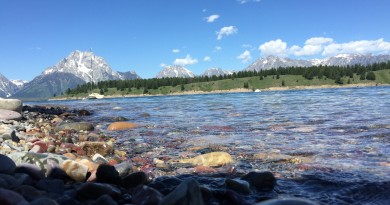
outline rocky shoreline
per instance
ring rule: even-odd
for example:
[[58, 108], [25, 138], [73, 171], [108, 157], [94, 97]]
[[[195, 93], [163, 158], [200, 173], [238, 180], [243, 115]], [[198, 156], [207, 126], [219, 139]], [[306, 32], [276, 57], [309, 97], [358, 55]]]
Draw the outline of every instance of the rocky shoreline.
[[[362, 84], [357, 84], [335, 85], [319, 85], [297, 86], [271, 87], [262, 89], [256, 89], [255, 92], [261, 92], [277, 91], [296, 90], [300, 90], [323, 89], [328, 89], [351, 88], [365, 87], [384, 86], [390, 86], [390, 84], [366, 83], [360, 83]], [[149, 94], [131, 95], [117, 95], [105, 96], [102, 98], [126, 98], [137, 97], [160, 96], [166, 96], [189, 95], [200, 95], [215, 94], [238, 93], [247, 93], [255, 91], [251, 89], [241, 88], [236, 88], [238, 89], [224, 90], [202, 91], [187, 91], [175, 93], [165, 94], [161, 94], [153, 95]], [[82, 97], [68, 97], [62, 98], [58, 97], [56, 98], [52, 98], [48, 101], [53, 101], [74, 100], [82, 100]]]
[[[229, 153], [223, 150], [209, 148], [196, 156], [181, 158], [166, 156], [155, 157], [152, 162], [142, 156], [129, 156], [129, 151], [114, 137], [107, 136], [92, 123], [82, 121], [84, 116], [92, 114], [87, 110], [72, 110], [65, 107], [53, 106], [23, 106], [21, 101], [0, 99], [0, 204], [9, 205], [37, 204], [50, 205], [69, 205], [89, 204], [93, 205], [114, 204], [292, 204], [316, 204], [303, 199], [279, 199], [274, 190], [277, 185], [277, 177], [270, 171], [251, 171], [247, 173], [238, 172], [233, 165], [235, 160]], [[133, 123], [129, 123], [119, 118], [113, 121], [107, 129], [114, 132], [131, 129], [139, 125]], [[162, 170], [161, 173], [176, 173], [176, 175], [158, 175], [151, 170]], [[286, 156], [283, 160], [296, 160]], [[180, 169], [186, 170], [180, 173]], [[168, 172], [173, 169], [177, 171]]]

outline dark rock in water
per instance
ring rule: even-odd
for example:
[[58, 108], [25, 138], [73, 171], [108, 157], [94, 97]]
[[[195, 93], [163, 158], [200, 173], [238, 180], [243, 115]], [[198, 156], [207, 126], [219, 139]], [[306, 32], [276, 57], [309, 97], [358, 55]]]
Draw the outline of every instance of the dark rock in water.
[[23, 173], [15, 173], [14, 176], [18, 182], [18, 184], [25, 185], [34, 185], [36, 182], [37, 181], [33, 179], [30, 175]]
[[140, 114], [140, 117], [147, 118], [151, 116], [149, 113], [144, 113]]
[[121, 183], [121, 179], [119, 175], [119, 173], [115, 168], [114, 166], [103, 164], [102, 164], [97, 168], [96, 175], [96, 181], [98, 182], [105, 183], [116, 184], [117, 185]]
[[19, 143], [20, 142], [20, 138], [17, 136], [16, 135], [15, 131], [12, 131], [11, 136], [11, 140], [14, 142]]
[[91, 203], [88, 204], [90, 205], [117, 205], [118, 203], [110, 196], [106, 194], [105, 194], [101, 196], [97, 199], [97, 200]]
[[269, 200], [259, 203], [255, 204], [258, 205], [314, 205], [318, 204], [311, 201], [303, 199], [295, 198], [291, 199], [273, 199]]
[[186, 205], [204, 205], [203, 200], [198, 182], [191, 178], [184, 181], [178, 186], [177, 185], [176, 189], [169, 194], [163, 198], [160, 204], [168, 204], [177, 205], [181, 204]]
[[45, 195], [46, 193], [45, 191], [41, 191], [32, 186], [28, 185], [22, 185], [14, 189], [14, 191], [22, 195], [26, 200], [31, 201], [41, 197]]
[[14, 172], [16, 168], [16, 164], [15, 163], [12, 159], [5, 155], [0, 154], [0, 173], [8, 174], [12, 174]]
[[120, 196], [121, 192], [118, 188], [115, 187], [108, 184], [98, 183], [91, 183], [87, 182], [82, 184], [78, 187], [76, 192], [77, 194], [77, 198], [81, 199], [82, 200], [96, 199], [101, 196], [105, 194], [115, 198]]
[[51, 179], [46, 178], [39, 180], [35, 186], [37, 188], [41, 190], [43, 190], [49, 193], [54, 193], [61, 194], [64, 190], [64, 181], [63, 181], [59, 179]]
[[142, 185], [144, 186], [137, 186], [133, 192], [133, 197], [132, 202], [135, 204], [159, 204], [163, 197], [163, 195], [158, 191], [150, 187], [146, 186]]
[[173, 190], [183, 181], [176, 177], [163, 176], [155, 179], [154, 179], [152, 183], [148, 184], [149, 187], [152, 187], [158, 190], [163, 194], [166, 195], [173, 191]]
[[1, 188], [0, 189], [0, 204], [3, 205], [29, 205], [29, 204], [24, 198], [24, 197], [17, 193], [13, 191]]
[[60, 179], [65, 182], [69, 180], [70, 178], [63, 169], [55, 167], [56, 168], [51, 169], [48, 174], [47, 177], [50, 178], [56, 179]]
[[251, 194], [250, 185], [247, 181], [235, 179], [226, 179], [225, 182], [226, 187], [235, 191], [239, 193], [246, 194]]
[[250, 203], [246, 202], [245, 201], [242, 196], [235, 192], [230, 190], [228, 190], [224, 193], [223, 198], [223, 204], [246, 205], [251, 205]]
[[94, 126], [90, 123], [86, 122], [75, 122], [73, 123], [68, 123], [62, 124], [58, 126], [57, 125], [57, 130], [61, 131], [62, 130], [69, 130], [82, 131], [80, 130], [87, 131], [92, 131], [94, 130]]
[[128, 119], [124, 117], [120, 116], [116, 116], [118, 117], [114, 117], [112, 120], [115, 122], [128, 121]]
[[31, 204], [28, 205], [58, 205], [58, 203], [54, 200], [46, 197], [42, 197], [42, 198], [37, 199], [29, 203]]
[[58, 199], [57, 201], [59, 205], [84, 205], [82, 204], [72, 197], [68, 196], [69, 195], [64, 195], [64, 196]]
[[90, 116], [91, 114], [89, 111], [85, 110], [79, 110], [78, 115], [81, 116]]
[[147, 174], [144, 172], [135, 172], [137, 173], [133, 173], [127, 176], [122, 179], [122, 186], [126, 188], [132, 188], [137, 186], [146, 184], [149, 182]]
[[257, 190], [262, 191], [272, 191], [274, 188], [276, 184], [276, 179], [274, 175], [270, 172], [249, 172], [249, 173], [242, 177], [241, 178], [241, 179], [246, 181], [250, 183], [249, 184], [257, 189]]

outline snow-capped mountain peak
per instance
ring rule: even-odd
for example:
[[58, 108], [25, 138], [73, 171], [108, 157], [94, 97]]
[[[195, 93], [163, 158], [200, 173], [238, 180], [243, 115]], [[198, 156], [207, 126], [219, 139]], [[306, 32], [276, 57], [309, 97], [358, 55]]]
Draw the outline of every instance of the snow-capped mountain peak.
[[171, 66], [165, 66], [163, 70], [162, 70], [157, 74], [156, 78], [164, 78], [177, 77], [188, 78], [195, 77], [195, 74], [191, 71], [184, 67], [182, 66], [175, 65]]
[[94, 53], [89, 51], [84, 52], [76, 50], [67, 57], [62, 60], [54, 66], [46, 69], [42, 74], [47, 75], [55, 72], [70, 73], [75, 75], [87, 82], [92, 82], [90, 81], [96, 82], [105, 80], [124, 79], [118, 72], [112, 70], [103, 58], [99, 56], [94, 55]]
[[206, 70], [202, 75], [203, 76], [209, 76], [209, 77], [213, 76], [217, 76], [226, 75], [233, 74], [233, 72], [231, 71], [225, 71], [220, 68], [210, 68]]
[[10, 96], [18, 90], [18, 87], [10, 81], [4, 76], [1, 73], [0, 76], [0, 97], [8, 97]]

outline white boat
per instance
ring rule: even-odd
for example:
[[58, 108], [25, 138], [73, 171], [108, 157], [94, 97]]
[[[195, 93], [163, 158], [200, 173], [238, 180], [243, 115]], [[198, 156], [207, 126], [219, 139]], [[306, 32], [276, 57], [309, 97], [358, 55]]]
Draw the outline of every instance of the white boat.
[[259, 89], [257, 89], [253, 92], [261, 92], [261, 90]]
[[89, 99], [100, 99], [104, 98], [104, 95], [102, 95], [98, 93], [92, 93], [86, 98]]

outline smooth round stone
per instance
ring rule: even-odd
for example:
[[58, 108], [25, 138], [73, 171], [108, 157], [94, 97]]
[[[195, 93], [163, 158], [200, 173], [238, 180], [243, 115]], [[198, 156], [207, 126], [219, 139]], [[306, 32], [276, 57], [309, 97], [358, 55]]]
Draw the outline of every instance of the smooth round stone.
[[86, 142], [82, 142], [80, 145], [81, 149], [84, 150], [86, 155], [90, 157], [94, 156], [97, 153], [103, 156], [113, 153], [113, 147], [112, 143], [102, 142], [94, 142], [88, 141]]
[[248, 194], [252, 193], [251, 192], [250, 188], [250, 184], [246, 181], [237, 179], [226, 179], [225, 182], [226, 187], [235, 191], [239, 193]]
[[13, 111], [20, 113], [22, 112], [23, 104], [21, 100], [15, 99], [8, 99], [0, 98], [0, 109], [3, 109]]
[[88, 171], [88, 167], [86, 165], [79, 163], [75, 161], [69, 160], [65, 160], [62, 165], [62, 168], [66, 173], [69, 177], [78, 182], [82, 182], [86, 179]]
[[195, 165], [209, 166], [216, 167], [225, 165], [229, 164], [234, 163], [234, 161], [232, 157], [229, 153], [225, 152], [212, 152], [210, 153], [204, 154], [197, 156], [193, 158], [187, 159], [181, 159], [176, 162], [174, 161], [169, 161], [172, 163], [187, 163]]
[[126, 188], [131, 188], [135, 187], [139, 185], [143, 185], [149, 182], [148, 177], [146, 173], [144, 172], [135, 172], [137, 173], [133, 173], [127, 176], [122, 179], [122, 186]]
[[32, 186], [28, 185], [22, 185], [14, 189], [14, 191], [22, 195], [26, 200], [31, 201], [41, 197], [47, 193], [45, 191], [41, 191]]
[[303, 199], [295, 198], [293, 199], [274, 199], [268, 200], [260, 203], [254, 204], [257, 205], [316, 205], [318, 204], [311, 201]]
[[110, 124], [107, 129], [107, 130], [112, 131], [123, 130], [127, 130], [132, 129], [138, 126], [137, 124], [128, 122], [115, 122], [111, 124]]
[[94, 183], [88, 182], [82, 184], [78, 187], [76, 191], [77, 195], [78, 198], [87, 200], [90, 199], [96, 199], [101, 196], [105, 194], [106, 194], [114, 198], [120, 196], [121, 192], [118, 188], [115, 187], [108, 184], [100, 183]]
[[11, 174], [15, 171], [16, 167], [16, 165], [14, 161], [10, 158], [7, 156], [0, 154], [0, 173], [7, 174]]
[[96, 175], [96, 180], [97, 182], [115, 184], [120, 184], [121, 180], [119, 173], [115, 168], [114, 166], [102, 164], [97, 168]]
[[2, 202], [2, 204], [9, 205], [29, 205], [29, 203], [25, 200], [23, 196], [16, 192], [6, 189], [0, 188], [0, 202]]
[[18, 120], [22, 119], [22, 115], [19, 113], [15, 111], [10, 110], [0, 109], [0, 120]]
[[178, 186], [173, 191], [163, 198], [160, 204], [191, 204], [204, 205], [202, 196], [198, 182], [194, 179], [191, 178], [184, 181]]
[[43, 198], [39, 198], [29, 203], [31, 204], [28, 205], [58, 205], [58, 204], [55, 200], [45, 197], [41, 197]]

